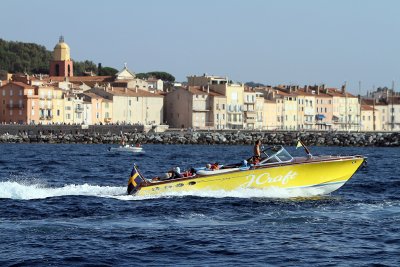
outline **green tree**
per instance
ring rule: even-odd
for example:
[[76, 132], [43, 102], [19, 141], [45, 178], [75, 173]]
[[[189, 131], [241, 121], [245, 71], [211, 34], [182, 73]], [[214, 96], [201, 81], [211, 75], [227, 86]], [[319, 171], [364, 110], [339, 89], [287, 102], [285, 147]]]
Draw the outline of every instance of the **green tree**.
[[170, 82], [174, 82], [175, 81], [175, 77], [172, 75], [166, 72], [154, 71], [152, 72], [148, 72], [147, 75], [152, 76], [158, 79], [160, 79], [164, 81]]
[[83, 61], [74, 61], [74, 76], [83, 76], [88, 74], [86, 73], [92, 72], [95, 76], [98, 72], [96, 64], [94, 62], [87, 60]]
[[114, 76], [118, 71], [117, 69], [110, 67], [102, 67], [98, 69], [98, 75], [101, 76]]

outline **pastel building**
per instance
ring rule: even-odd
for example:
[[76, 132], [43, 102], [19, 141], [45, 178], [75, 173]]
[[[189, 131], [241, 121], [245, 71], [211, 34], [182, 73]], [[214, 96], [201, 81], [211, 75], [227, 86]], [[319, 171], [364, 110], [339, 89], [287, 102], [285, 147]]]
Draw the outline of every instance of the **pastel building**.
[[215, 92], [210, 91], [210, 89], [203, 86], [190, 86], [187, 88], [179, 87], [166, 94], [165, 98], [166, 120], [169, 125], [174, 128], [187, 128], [204, 129], [208, 128], [219, 129], [224, 129], [226, 126], [226, 97]]
[[346, 87], [347, 86], [343, 85], [340, 91], [335, 88], [327, 88], [326, 93], [332, 97], [333, 107], [333, 114], [332, 119], [333, 125], [333, 129], [338, 130], [343, 130], [347, 131], [356, 130], [360, 130], [360, 108], [359, 99], [355, 96], [351, 94], [346, 92]]
[[37, 88], [27, 84], [19, 82], [10, 82], [0, 87], [0, 123], [15, 123], [22, 124], [39, 123], [39, 103], [38, 99]]
[[281, 122], [280, 121], [280, 115], [278, 115], [278, 109], [282, 110], [283, 103], [277, 104], [278, 101], [281, 101], [276, 99], [270, 100], [266, 99], [264, 100], [263, 109], [263, 114], [264, 114], [262, 122], [262, 129], [265, 130], [275, 130], [280, 129], [282, 125], [277, 121]]
[[361, 121], [360, 130], [363, 131], [374, 131], [375, 127], [375, 122], [374, 120], [375, 112], [374, 108], [368, 105], [361, 105]]
[[81, 96], [85, 102], [90, 103], [91, 107], [89, 112], [89, 108], [85, 109], [90, 113], [86, 115], [88, 122], [90, 117], [90, 123], [87, 124], [106, 124], [112, 122], [112, 101], [94, 93], [90, 92], [86, 92], [79, 96]]
[[112, 101], [112, 122], [117, 123], [152, 125], [160, 125], [163, 121], [163, 111], [164, 105], [163, 96], [159, 94], [153, 93], [138, 89], [123, 88], [117, 87], [109, 87], [103, 88], [94, 88], [89, 91], [111, 101]]
[[244, 107], [244, 88], [243, 84], [237, 83], [228, 82], [228, 78], [220, 76], [212, 76], [204, 74], [203, 76], [188, 76], [188, 86], [199, 86], [222, 95], [226, 97], [227, 106], [226, 113], [226, 127], [229, 129], [243, 129], [244, 125], [243, 111]]

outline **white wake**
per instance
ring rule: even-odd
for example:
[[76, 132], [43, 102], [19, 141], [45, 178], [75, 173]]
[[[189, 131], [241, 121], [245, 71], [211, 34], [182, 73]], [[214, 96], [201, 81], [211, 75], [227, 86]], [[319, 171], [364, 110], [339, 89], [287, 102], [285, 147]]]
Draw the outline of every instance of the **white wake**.
[[85, 184], [68, 184], [61, 187], [53, 187], [40, 183], [31, 183], [20, 181], [4, 181], [0, 183], [0, 198], [7, 199], [18, 199], [22, 200], [39, 199], [64, 196], [89, 196], [109, 198], [113, 198], [121, 200], [139, 200], [163, 198], [193, 196], [211, 198], [226, 198], [230, 197], [237, 198], [285, 198], [310, 197], [322, 194], [318, 188], [296, 189], [288, 190], [280, 188], [256, 189], [240, 189], [233, 191], [226, 191], [222, 190], [214, 191], [192, 191], [172, 192], [150, 196], [136, 196], [126, 195], [126, 186], [105, 186]]
[[0, 182], [0, 198], [17, 199], [21, 199], [25, 200], [32, 199], [41, 199], [53, 197], [66, 196], [88, 196], [107, 197], [111, 197], [119, 195], [122, 195], [126, 193], [126, 187], [101, 186], [95, 185], [84, 184], [80, 185], [71, 184], [60, 187], [49, 187], [46, 185], [38, 183], [39, 184], [29, 184], [21, 182], [11, 181], [7, 181], [3, 182]]

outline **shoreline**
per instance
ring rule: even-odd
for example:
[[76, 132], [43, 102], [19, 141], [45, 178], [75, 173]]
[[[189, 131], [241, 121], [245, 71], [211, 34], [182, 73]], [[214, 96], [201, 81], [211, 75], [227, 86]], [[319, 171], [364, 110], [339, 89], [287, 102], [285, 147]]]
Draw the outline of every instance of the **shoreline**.
[[264, 145], [295, 145], [299, 137], [306, 145], [313, 146], [353, 146], [362, 147], [366, 146], [385, 147], [396, 147], [400, 146], [400, 132], [309, 132], [287, 131], [252, 131], [244, 130], [206, 131], [192, 131], [170, 130], [163, 132], [153, 132], [155, 131], [144, 132], [138, 131], [137, 126], [108, 126], [102, 127], [83, 129], [79, 126], [65, 126], [60, 130], [49, 130], [42, 127], [37, 132], [21, 127], [17, 133], [0, 132], [0, 143], [45, 143], [58, 144], [62, 143], [67, 144], [121, 144], [121, 132], [123, 133], [126, 142], [132, 144], [138, 143], [143, 144], [194, 144], [217, 145], [250, 145], [260, 138]]

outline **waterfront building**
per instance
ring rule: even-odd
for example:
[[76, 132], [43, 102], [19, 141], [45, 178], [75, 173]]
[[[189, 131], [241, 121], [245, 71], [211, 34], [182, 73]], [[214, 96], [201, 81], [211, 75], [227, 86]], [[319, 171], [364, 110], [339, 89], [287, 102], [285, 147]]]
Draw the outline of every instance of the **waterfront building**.
[[244, 120], [243, 124], [245, 129], [262, 129], [263, 125], [263, 112], [264, 98], [262, 93], [258, 92], [251, 88], [244, 88], [244, 93], [243, 98], [244, 96], [243, 104], [244, 102], [243, 112], [243, 116]]
[[332, 97], [333, 107], [333, 114], [332, 118], [333, 124], [333, 129], [343, 131], [355, 131], [360, 130], [360, 108], [359, 99], [355, 96], [347, 92], [346, 91], [346, 85], [342, 85], [341, 91], [335, 88], [327, 88], [325, 93]]
[[327, 90], [325, 90], [325, 85], [320, 85], [322, 86], [318, 86], [314, 87], [314, 91], [315, 92], [311, 91], [315, 96], [316, 110], [315, 121], [316, 119], [315, 128], [313, 129], [325, 131], [326, 130], [332, 130], [333, 128], [333, 97], [327, 94], [326, 95]]
[[300, 130], [307, 129], [305, 130], [315, 129], [317, 119], [316, 114], [316, 100], [315, 96], [316, 92], [310, 89], [308, 85], [302, 90], [297, 87], [295, 92], [297, 95], [297, 129]]
[[[375, 121], [377, 117], [375, 113], [377, 112], [374, 108], [368, 105], [362, 104], [361, 107], [361, 121], [360, 130], [363, 131], [374, 131], [375, 127]], [[375, 119], [374, 121], [374, 117], [375, 115]], [[378, 125], [380, 124], [378, 123], [377, 123]]]
[[106, 118], [112, 118], [113, 123], [135, 124], [150, 125], [160, 125], [163, 121], [163, 107], [164, 109], [163, 97], [161, 94], [153, 93], [138, 89], [116, 87], [112, 87], [97, 88], [93, 88], [89, 91], [111, 101], [112, 101], [112, 116]]
[[280, 124], [281, 120], [280, 112], [279, 114], [278, 112], [278, 108], [280, 111], [283, 107], [282, 106], [283, 103], [276, 103], [281, 100], [279, 100], [274, 98], [273, 100], [264, 99], [263, 110], [263, 115], [264, 113], [262, 124], [262, 129], [265, 130], [275, 130], [280, 129], [282, 125]]
[[166, 120], [170, 127], [176, 128], [213, 129], [224, 129], [226, 126], [226, 97], [218, 93], [211, 91], [209, 87], [201, 86], [188, 86], [187, 88], [181, 87], [175, 88], [170, 92], [165, 95]]
[[[39, 107], [39, 124], [50, 124], [54, 122], [53, 117], [54, 113], [60, 114], [56, 117], [56, 121], [61, 121], [61, 111], [59, 111], [63, 108], [62, 93], [62, 89], [56, 89], [52, 86], [43, 85], [45, 86], [37, 86], [37, 88], [39, 99], [38, 103]], [[56, 106], [53, 105], [56, 104]]]
[[[90, 117], [90, 122], [84, 124], [106, 124], [112, 122], [112, 101], [94, 93], [88, 91], [80, 95], [83, 99], [84, 102], [89, 103], [91, 104], [91, 108], [87, 107], [86, 110], [89, 113], [85, 116], [89, 119], [87, 119], [88, 122]], [[90, 104], [85, 104], [88, 105]], [[90, 108], [90, 113], [89, 111]]]
[[0, 123], [13, 123], [24, 124], [39, 123], [39, 106], [38, 95], [37, 91], [38, 89], [30, 85], [24, 83], [11, 81], [0, 87]]
[[244, 85], [240, 83], [233, 83], [232, 81], [228, 81], [227, 77], [208, 75], [204, 74], [203, 76], [188, 76], [188, 86], [199, 86], [207, 89], [214, 92], [222, 95], [226, 97], [227, 104], [226, 109], [226, 127], [229, 129], [243, 129], [244, 127], [243, 113], [244, 103]]

